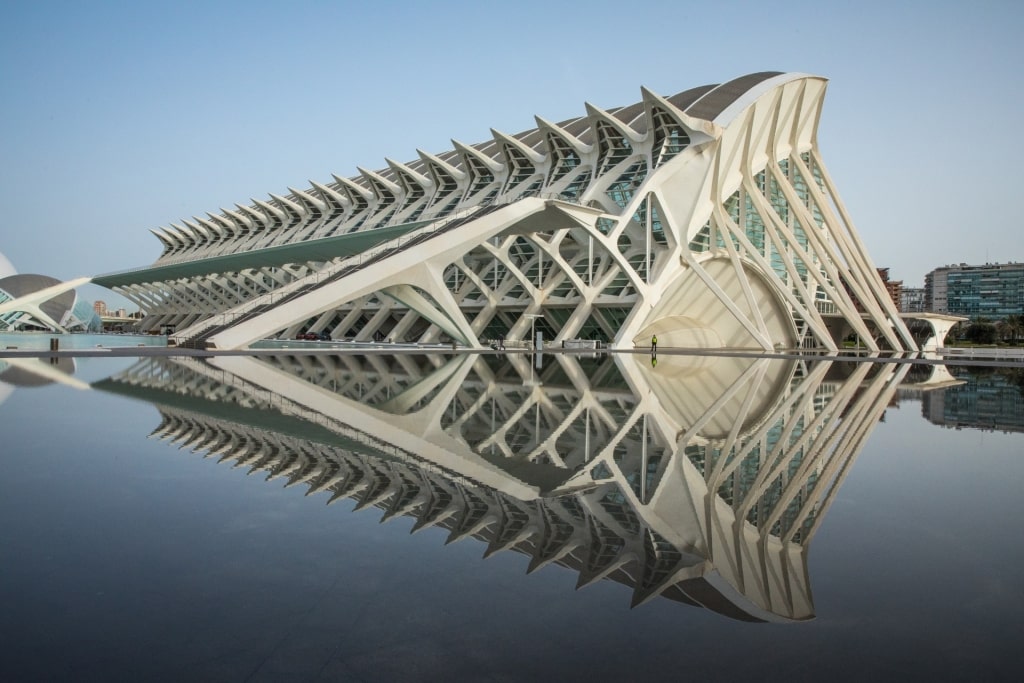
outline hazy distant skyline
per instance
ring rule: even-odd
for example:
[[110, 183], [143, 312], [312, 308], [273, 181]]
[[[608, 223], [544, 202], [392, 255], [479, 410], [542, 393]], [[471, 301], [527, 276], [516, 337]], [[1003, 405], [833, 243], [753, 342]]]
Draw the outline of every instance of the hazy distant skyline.
[[997, 210], [1014, 201], [1024, 144], [1021, 137], [1024, 9], [1012, 2], [674, 3], [541, 3], [530, 0], [512, 5], [383, 2], [375, 3], [308, 2], [285, 5], [235, 2], [113, 3], [5, 3], [0, 35], [1, 202], [0, 250], [18, 270], [66, 279], [148, 265], [161, 253], [149, 229], [318, 182], [386, 166], [384, 159], [413, 160], [418, 147], [434, 153], [451, 149], [451, 137], [470, 144], [490, 138], [490, 127], [512, 134], [535, 126], [533, 114], [555, 121], [585, 114], [584, 101], [607, 109], [640, 100], [641, 85], [664, 95], [766, 69], [810, 73], [830, 78], [819, 134], [821, 152], [873, 261], [907, 286], [922, 286], [925, 273], [945, 264], [1024, 261], [1024, 243], [1015, 211]]

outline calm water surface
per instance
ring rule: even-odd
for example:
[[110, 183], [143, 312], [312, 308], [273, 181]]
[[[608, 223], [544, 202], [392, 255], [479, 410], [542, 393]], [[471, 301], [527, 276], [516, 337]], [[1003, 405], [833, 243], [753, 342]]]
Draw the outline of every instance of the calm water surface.
[[0, 536], [0, 680], [345, 681], [439, 680], [842, 679], [1018, 680], [1024, 618], [1024, 372], [997, 369], [725, 358], [619, 356], [545, 356], [539, 369], [519, 355], [288, 356], [37, 361], [0, 358], [0, 512], [4, 521]]

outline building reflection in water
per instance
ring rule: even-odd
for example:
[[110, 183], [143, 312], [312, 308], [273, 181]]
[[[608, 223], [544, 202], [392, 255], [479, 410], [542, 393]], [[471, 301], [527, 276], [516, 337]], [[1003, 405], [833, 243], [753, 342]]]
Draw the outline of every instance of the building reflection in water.
[[57, 383], [79, 389], [88, 389], [89, 385], [73, 377], [76, 370], [76, 363], [74, 357], [58, 356], [43, 359], [28, 357], [8, 357], [0, 358], [0, 405], [4, 402], [16, 388], [37, 387]]
[[922, 394], [922, 415], [934, 424], [957, 429], [968, 428], [1008, 432], [1024, 432], [1024, 368], [962, 367], [952, 367], [952, 374], [957, 380], [942, 391]]
[[655, 368], [641, 355], [594, 356], [554, 355], [538, 371], [524, 355], [422, 355], [148, 358], [94, 387], [154, 402], [163, 417], [153, 436], [279, 481], [328, 496], [328, 502], [350, 497], [358, 508], [378, 507], [385, 517], [410, 516], [414, 532], [431, 526], [447, 530], [449, 542], [471, 537], [486, 544], [485, 556], [508, 549], [528, 555], [530, 572], [553, 563], [577, 571], [579, 587], [607, 578], [632, 587], [634, 606], [660, 596], [747, 621], [806, 620], [814, 615], [806, 552], [837, 490], [908, 368], [904, 365], [664, 355]]

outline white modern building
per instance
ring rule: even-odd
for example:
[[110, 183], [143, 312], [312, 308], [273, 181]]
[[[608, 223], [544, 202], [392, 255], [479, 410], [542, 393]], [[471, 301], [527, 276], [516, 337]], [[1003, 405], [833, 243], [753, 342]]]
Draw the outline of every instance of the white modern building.
[[4, 255], [0, 252], [0, 332], [28, 330], [66, 333], [70, 331], [98, 331], [101, 327], [99, 318], [93, 311], [92, 304], [80, 297], [75, 288], [90, 281], [85, 277], [64, 282], [48, 276], [36, 274], [19, 274]]
[[172, 344], [242, 349], [259, 340], [310, 332], [367, 341], [377, 338], [426, 343], [452, 340], [476, 348], [493, 339], [526, 340], [534, 329], [550, 342], [595, 338], [620, 349], [647, 344], [656, 333], [662, 346], [759, 349], [800, 348], [836, 349], [851, 334], [870, 350], [915, 350], [918, 344], [896, 311], [840, 199], [815, 143], [827, 82], [823, 77], [766, 71], [664, 97], [642, 88], [639, 102], [606, 110], [587, 103], [582, 116], [555, 124], [537, 116], [534, 127], [514, 135], [494, 130], [489, 140], [436, 153], [421, 152], [411, 161], [386, 160], [386, 167], [275, 194], [154, 230], [164, 249], [152, 266], [94, 278], [147, 311], [142, 331], [172, 331]]

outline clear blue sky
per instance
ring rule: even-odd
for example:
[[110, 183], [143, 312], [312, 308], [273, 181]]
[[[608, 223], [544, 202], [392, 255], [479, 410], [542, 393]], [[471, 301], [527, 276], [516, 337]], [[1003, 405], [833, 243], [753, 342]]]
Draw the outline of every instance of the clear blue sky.
[[64, 279], [150, 264], [161, 250], [148, 229], [317, 181], [385, 166], [384, 157], [413, 160], [417, 146], [433, 153], [450, 149], [450, 138], [472, 143], [487, 139], [491, 127], [514, 133], [534, 126], [534, 113], [554, 121], [583, 114], [585, 100], [606, 108], [638, 101], [641, 84], [665, 95], [761, 70], [801, 71], [830, 78], [819, 138], [825, 160], [875, 262], [910, 286], [921, 286], [925, 272], [950, 262], [1024, 261], [1021, 218], [1016, 209], [1024, 150], [1024, 3], [1012, 2], [632, 2], [252, 2], [3, 2], [0, 36], [0, 249], [20, 272], [40, 272]]

